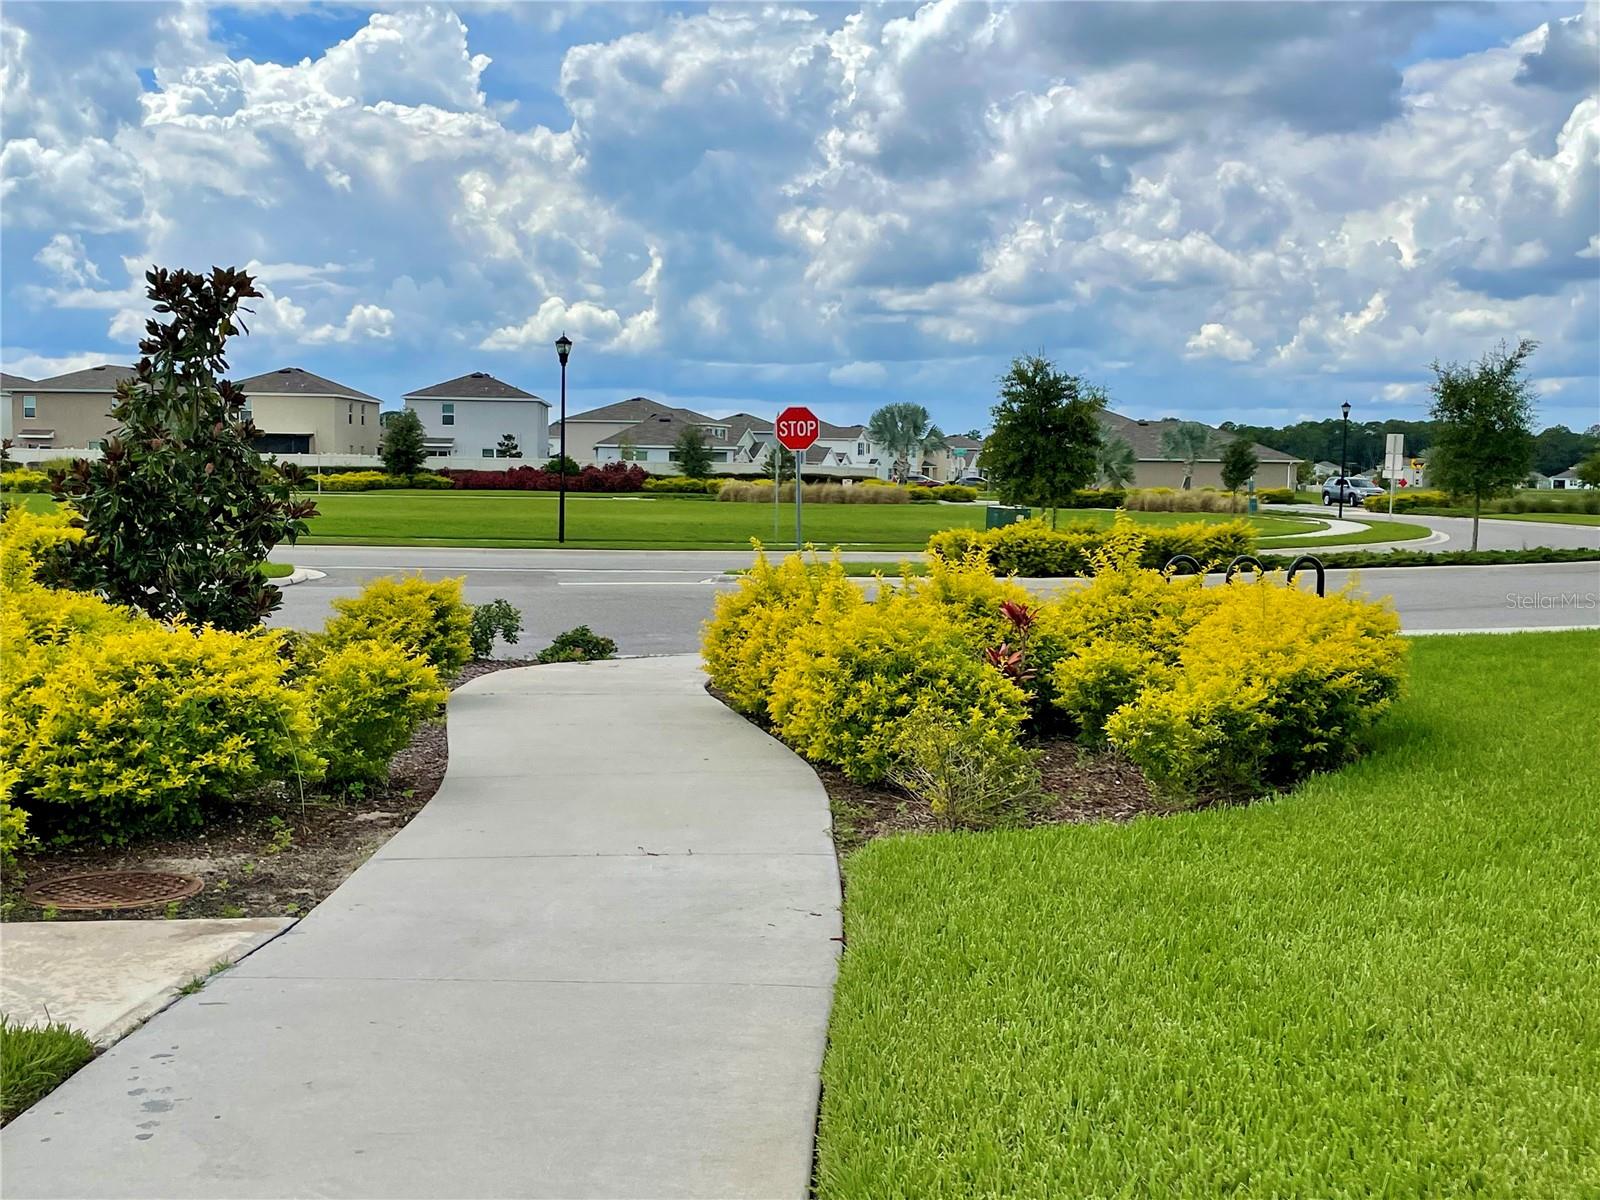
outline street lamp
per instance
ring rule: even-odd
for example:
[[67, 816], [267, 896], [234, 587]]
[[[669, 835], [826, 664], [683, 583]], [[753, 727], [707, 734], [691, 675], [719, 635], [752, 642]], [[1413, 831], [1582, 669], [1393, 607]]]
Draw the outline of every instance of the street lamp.
[[566, 371], [572, 343], [564, 332], [554, 343], [561, 367], [560, 406], [561, 432], [559, 446], [560, 460], [559, 465], [558, 518], [558, 543], [565, 543], [565, 529], [566, 467], [567, 460], [566, 451], [567, 416], [566, 411]]
[[1347, 463], [1348, 421], [1351, 408], [1350, 402], [1346, 401], [1341, 405], [1342, 419], [1341, 458], [1340, 476], [1342, 480], [1339, 491], [1339, 504], [1338, 515], [1342, 520], [1345, 491], [1348, 486]]

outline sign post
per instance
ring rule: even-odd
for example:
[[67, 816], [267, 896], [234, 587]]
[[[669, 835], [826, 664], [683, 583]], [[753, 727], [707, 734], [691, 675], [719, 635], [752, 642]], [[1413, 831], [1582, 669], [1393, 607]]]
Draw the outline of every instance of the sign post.
[[1405, 469], [1404, 435], [1399, 433], [1386, 434], [1385, 463], [1384, 471], [1389, 483], [1389, 515], [1393, 516], [1393, 506], [1397, 476]]
[[802, 481], [800, 469], [803, 455], [816, 441], [820, 431], [820, 421], [808, 408], [801, 406], [790, 406], [779, 413], [775, 423], [775, 434], [780, 445], [795, 454], [795, 504], [796, 550], [803, 548], [802, 525]]

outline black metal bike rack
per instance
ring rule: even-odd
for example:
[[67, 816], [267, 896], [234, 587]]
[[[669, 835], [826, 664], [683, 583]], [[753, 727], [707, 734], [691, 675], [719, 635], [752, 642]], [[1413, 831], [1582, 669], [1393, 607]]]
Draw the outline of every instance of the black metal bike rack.
[[1225, 583], [1231, 583], [1234, 577], [1241, 569], [1248, 567], [1252, 569], [1258, 579], [1265, 575], [1265, 569], [1262, 563], [1252, 555], [1240, 555], [1233, 559], [1226, 571], [1225, 578]]
[[1293, 561], [1287, 572], [1286, 581], [1289, 585], [1293, 586], [1296, 575], [1305, 565], [1314, 569], [1316, 574], [1316, 593], [1319, 598], [1325, 596], [1325, 568], [1320, 559], [1313, 555], [1307, 554], [1302, 554]]
[[1178, 554], [1169, 559], [1163, 569], [1163, 573], [1169, 583], [1173, 577], [1180, 575], [1204, 575], [1204, 569], [1198, 560], [1189, 554]]

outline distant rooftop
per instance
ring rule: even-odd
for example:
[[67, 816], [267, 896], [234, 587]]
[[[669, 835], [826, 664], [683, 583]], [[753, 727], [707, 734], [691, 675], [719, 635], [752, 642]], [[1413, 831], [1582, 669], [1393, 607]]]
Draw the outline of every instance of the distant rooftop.
[[484, 399], [529, 401], [547, 404], [542, 398], [498, 379], [488, 373], [479, 371], [471, 373], [431, 386], [406, 393], [403, 399], [426, 399], [467, 400]]
[[113, 392], [119, 383], [136, 375], [135, 367], [119, 364], [104, 364], [36, 381], [31, 385], [43, 391], [68, 392], [72, 391], [95, 392]]
[[329, 396], [378, 402], [378, 398], [297, 367], [284, 367], [236, 382], [237, 386], [247, 394]]

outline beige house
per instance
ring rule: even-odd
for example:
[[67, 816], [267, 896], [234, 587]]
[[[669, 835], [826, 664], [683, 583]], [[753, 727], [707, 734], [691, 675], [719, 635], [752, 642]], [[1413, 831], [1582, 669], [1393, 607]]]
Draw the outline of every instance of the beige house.
[[109, 415], [117, 384], [136, 375], [133, 366], [105, 364], [32, 382], [13, 376], [5, 376], [6, 433], [20, 450], [99, 449], [116, 424]]
[[[1168, 456], [1163, 447], [1166, 432], [1181, 423], [1175, 418], [1153, 420], [1130, 418], [1107, 410], [1101, 417], [1102, 431], [1107, 438], [1122, 437], [1133, 447], [1135, 462], [1134, 487], [1144, 488], [1164, 487], [1178, 490], [1183, 486], [1185, 464]], [[1258, 489], [1294, 487], [1298, 458], [1259, 444], [1254, 444], [1259, 463], [1254, 480]], [[1211, 437], [1206, 450], [1195, 463], [1191, 484], [1192, 488], [1222, 488], [1220, 459], [1222, 449], [1233, 439], [1228, 433], [1205, 425]]]
[[286, 367], [238, 381], [238, 386], [246, 395], [246, 409], [261, 433], [253, 445], [264, 454], [302, 454], [377, 455], [382, 432], [378, 417], [381, 401], [370, 395], [296, 367]]

